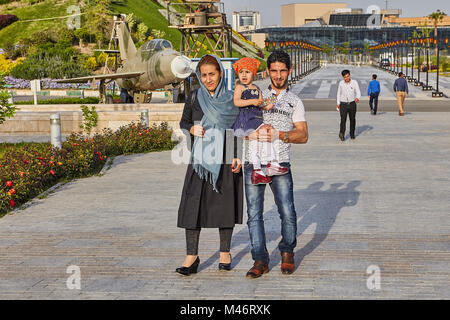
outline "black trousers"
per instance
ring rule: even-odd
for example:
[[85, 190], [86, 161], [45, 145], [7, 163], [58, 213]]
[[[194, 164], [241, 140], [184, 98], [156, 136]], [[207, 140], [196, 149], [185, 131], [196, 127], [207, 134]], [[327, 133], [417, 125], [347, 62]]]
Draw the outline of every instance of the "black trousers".
[[372, 109], [374, 114], [376, 114], [377, 113], [378, 101], [379, 92], [372, 92], [371, 94], [370, 92], [370, 97], [369, 104], [371, 111]]
[[[199, 235], [200, 237], [201, 228], [196, 229], [186, 229], [186, 239], [187, 255], [198, 255]], [[233, 228], [219, 228], [220, 248], [220, 252], [230, 252], [231, 241], [233, 230]]]
[[346, 126], [347, 114], [350, 120], [350, 136], [353, 137], [355, 136], [356, 120], [356, 113], [357, 109], [356, 102], [352, 101], [354, 102], [346, 103], [341, 103], [340, 106], [340, 114], [341, 118], [340, 127], [340, 133], [345, 134], [346, 128]]

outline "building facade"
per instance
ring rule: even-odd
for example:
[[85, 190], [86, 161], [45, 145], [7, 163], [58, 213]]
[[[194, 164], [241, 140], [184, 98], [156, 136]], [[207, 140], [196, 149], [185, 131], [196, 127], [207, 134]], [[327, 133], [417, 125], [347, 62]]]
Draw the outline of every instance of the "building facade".
[[281, 15], [282, 27], [298, 27], [313, 21], [319, 18], [323, 18], [324, 20], [328, 20], [327, 16], [328, 16], [337, 9], [342, 9], [347, 8], [347, 3], [295, 3], [294, 4], [282, 5], [281, 8]]
[[[405, 27], [401, 26], [393, 27], [380, 27], [376, 28], [364, 26], [355, 27], [335, 26], [323, 26], [319, 27], [261, 28], [257, 32], [267, 34], [266, 41], [270, 42], [287, 41], [307, 41], [320, 47], [341, 48], [348, 48], [352, 50], [361, 50], [367, 45], [372, 46], [391, 41], [397, 41], [406, 40], [414, 36], [414, 31], [420, 32], [420, 28], [416, 27]], [[438, 27], [438, 38], [450, 38], [450, 27]]]
[[260, 28], [260, 13], [257, 11], [241, 11], [237, 12], [233, 12], [232, 19], [232, 28], [236, 31], [244, 34], [255, 30]]

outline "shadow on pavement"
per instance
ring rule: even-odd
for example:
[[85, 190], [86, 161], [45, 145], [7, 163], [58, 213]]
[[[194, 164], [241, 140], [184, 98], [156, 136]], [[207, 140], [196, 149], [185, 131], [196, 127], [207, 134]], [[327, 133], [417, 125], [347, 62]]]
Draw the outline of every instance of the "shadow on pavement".
[[364, 126], [360, 126], [356, 127], [355, 132], [355, 136], [358, 136], [364, 133], [364, 132], [373, 130], [373, 126], [367, 125], [362, 125]]
[[[360, 193], [356, 189], [361, 183], [361, 181], [351, 181], [347, 183], [337, 183], [331, 184], [329, 189], [323, 191], [324, 182], [320, 181], [310, 185], [305, 189], [301, 189], [294, 191], [294, 199], [296, 207], [297, 217], [297, 237], [300, 237], [311, 225], [316, 224], [313, 238], [307, 244], [301, 248], [297, 248], [295, 252], [295, 264], [297, 269], [305, 257], [316, 249], [326, 238], [342, 208], [356, 205], [358, 201]], [[266, 231], [266, 244], [280, 241], [281, 237], [280, 232], [280, 221], [277, 207], [274, 206], [264, 214], [265, 227]], [[233, 235], [231, 252], [233, 253], [232, 249], [242, 244], [242, 241], [247, 241], [247, 245], [243, 248], [235, 256], [233, 254], [232, 267], [235, 267], [240, 262], [243, 257], [251, 251], [248, 232], [248, 228], [244, 228], [237, 233]], [[282, 261], [278, 247], [270, 253], [270, 259], [269, 268], [271, 269]], [[218, 262], [219, 256], [219, 251], [216, 251], [210, 258], [201, 264], [200, 271]]]

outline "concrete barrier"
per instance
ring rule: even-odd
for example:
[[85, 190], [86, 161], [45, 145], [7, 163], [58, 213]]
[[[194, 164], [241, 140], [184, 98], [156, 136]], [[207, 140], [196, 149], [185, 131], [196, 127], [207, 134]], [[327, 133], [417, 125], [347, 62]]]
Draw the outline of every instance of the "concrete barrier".
[[[0, 134], [3, 135], [13, 134], [30, 135], [50, 134], [50, 115], [56, 113], [60, 113], [61, 117], [61, 134], [65, 135], [74, 132], [82, 131], [79, 127], [83, 119], [82, 113], [79, 105], [23, 105], [13, 118], [7, 119], [0, 127]], [[109, 128], [113, 131], [132, 122], [140, 123], [141, 110], [145, 109], [149, 109], [149, 126], [166, 122], [174, 130], [179, 129], [179, 123], [182, 114], [183, 104], [132, 104], [128, 105], [115, 104], [111, 105], [95, 105], [98, 113], [98, 125], [92, 132], [101, 132], [104, 128]]]

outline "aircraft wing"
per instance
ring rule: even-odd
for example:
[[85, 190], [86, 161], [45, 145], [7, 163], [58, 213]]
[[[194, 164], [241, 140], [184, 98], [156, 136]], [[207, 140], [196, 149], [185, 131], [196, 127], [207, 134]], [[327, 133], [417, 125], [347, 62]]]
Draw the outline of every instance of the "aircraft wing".
[[127, 72], [123, 73], [117, 73], [98, 75], [88, 76], [84, 77], [65, 79], [55, 81], [58, 83], [85, 83], [91, 80], [110, 80], [128, 78], [135, 78], [145, 73], [143, 72]]

